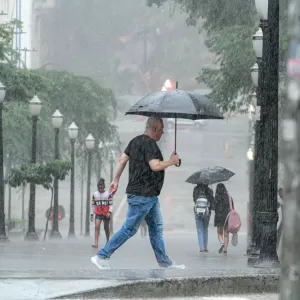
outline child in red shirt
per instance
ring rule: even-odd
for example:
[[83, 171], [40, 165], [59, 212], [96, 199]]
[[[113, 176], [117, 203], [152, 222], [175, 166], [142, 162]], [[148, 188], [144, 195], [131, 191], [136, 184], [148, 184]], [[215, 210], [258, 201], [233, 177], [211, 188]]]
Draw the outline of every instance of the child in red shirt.
[[109, 192], [105, 190], [105, 181], [101, 178], [97, 185], [98, 189], [93, 195], [92, 199], [91, 218], [92, 223], [94, 220], [94, 215], [95, 213], [95, 244], [91, 246], [94, 248], [98, 248], [99, 235], [100, 231], [100, 226], [103, 219], [104, 224], [104, 228], [106, 236], [106, 241], [108, 242], [110, 235], [110, 230], [109, 226], [110, 220], [110, 216], [113, 210], [113, 204], [112, 197]]

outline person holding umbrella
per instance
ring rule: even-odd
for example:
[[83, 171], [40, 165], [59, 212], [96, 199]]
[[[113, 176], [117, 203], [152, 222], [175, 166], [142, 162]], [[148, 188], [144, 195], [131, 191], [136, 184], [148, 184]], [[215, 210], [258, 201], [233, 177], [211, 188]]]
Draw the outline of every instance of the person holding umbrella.
[[[228, 196], [225, 186], [222, 184], [218, 184], [215, 198], [213, 198], [212, 191], [208, 186], [220, 182], [229, 180], [234, 174], [234, 173], [220, 166], [213, 166], [215, 167], [204, 168], [192, 174], [186, 181], [186, 182], [197, 185], [194, 190], [193, 196], [195, 204], [195, 218], [199, 242], [200, 252], [207, 251], [208, 227], [211, 211], [211, 210], [215, 210], [215, 224], [218, 228], [218, 237], [222, 245], [220, 249], [220, 253], [227, 253], [228, 239], [228, 229], [226, 232], [226, 226], [223, 232], [223, 228], [230, 209], [229, 207]], [[223, 240], [223, 235], [224, 233], [224, 243]]]
[[115, 194], [118, 188], [118, 184], [122, 173], [129, 160], [129, 180], [126, 191], [128, 202], [128, 210], [126, 219], [120, 230], [115, 233], [105, 246], [96, 255], [91, 258], [91, 262], [99, 269], [110, 269], [108, 261], [112, 254], [137, 232], [144, 218], [149, 228], [149, 238], [159, 266], [163, 268], [184, 269], [185, 265], [178, 265], [168, 257], [166, 253], [163, 236], [163, 222], [158, 197], [160, 194], [164, 181], [165, 169], [179, 163], [179, 156], [173, 152], [169, 160], [164, 161], [160, 150], [157, 144], [163, 133], [163, 122], [161, 118], [155, 117], [150, 117], [147, 122], [144, 134], [138, 136], [131, 140], [118, 162], [114, 179], [109, 188], [109, 193]]

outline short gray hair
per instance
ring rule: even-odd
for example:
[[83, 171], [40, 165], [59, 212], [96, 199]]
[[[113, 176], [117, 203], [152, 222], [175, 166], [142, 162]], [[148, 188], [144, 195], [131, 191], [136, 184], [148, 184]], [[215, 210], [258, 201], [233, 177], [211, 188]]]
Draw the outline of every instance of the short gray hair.
[[149, 130], [156, 129], [159, 122], [163, 127], [163, 122], [162, 118], [153, 116], [152, 116], [148, 118], [146, 125], [146, 131], [147, 129]]

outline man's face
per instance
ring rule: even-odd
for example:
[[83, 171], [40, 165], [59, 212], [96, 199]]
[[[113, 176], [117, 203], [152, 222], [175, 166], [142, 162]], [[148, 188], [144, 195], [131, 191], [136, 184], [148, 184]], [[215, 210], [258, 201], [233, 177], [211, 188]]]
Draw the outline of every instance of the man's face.
[[155, 130], [155, 137], [154, 137], [156, 141], [159, 141], [161, 138], [164, 132], [164, 127], [163, 122], [159, 122], [158, 121], [157, 126]]
[[102, 184], [98, 184], [98, 188], [99, 192], [102, 192], [100, 193], [104, 192], [104, 185]]

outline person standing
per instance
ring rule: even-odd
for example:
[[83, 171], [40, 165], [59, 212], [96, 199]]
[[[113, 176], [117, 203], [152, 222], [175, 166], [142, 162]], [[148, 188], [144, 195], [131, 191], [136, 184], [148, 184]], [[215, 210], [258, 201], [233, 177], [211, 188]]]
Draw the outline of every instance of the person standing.
[[91, 246], [94, 248], [98, 248], [99, 235], [100, 231], [101, 222], [103, 221], [104, 225], [104, 228], [106, 236], [106, 242], [108, 242], [110, 237], [110, 230], [109, 226], [110, 220], [110, 216], [113, 210], [113, 205], [112, 198], [109, 193], [109, 192], [105, 190], [105, 181], [101, 178], [97, 185], [98, 190], [93, 194], [92, 201], [92, 206], [91, 211], [93, 212], [91, 215], [91, 222], [94, 222], [94, 215], [95, 213], [95, 243]]
[[[226, 188], [224, 184], [220, 182], [217, 186], [215, 196], [215, 213], [214, 226], [218, 228], [217, 229], [218, 239], [221, 245], [220, 250], [219, 248], [219, 253], [227, 254], [227, 250], [229, 243], [229, 234], [228, 230], [227, 217], [230, 211], [229, 196]], [[233, 200], [232, 201], [232, 205], [234, 209], [234, 207]]]
[[214, 202], [213, 191], [207, 185], [203, 184], [199, 184], [193, 189], [194, 212], [195, 219], [198, 239], [199, 249], [199, 253], [208, 252], [208, 228], [211, 214], [211, 210], [214, 210]]
[[164, 182], [165, 169], [179, 163], [179, 157], [174, 151], [169, 160], [164, 161], [160, 150], [157, 144], [163, 133], [163, 122], [161, 118], [151, 117], [147, 120], [145, 133], [138, 136], [131, 140], [118, 162], [114, 179], [109, 188], [109, 192], [113, 194], [116, 193], [121, 175], [128, 161], [129, 161], [129, 179], [126, 191], [128, 203], [128, 209], [126, 219], [120, 230], [116, 232], [105, 246], [96, 255], [91, 258], [91, 262], [99, 269], [110, 269], [108, 261], [112, 254], [137, 232], [144, 218], [148, 226], [150, 241], [157, 261], [160, 267], [167, 268], [184, 269], [185, 265], [177, 265], [167, 256], [164, 243], [163, 234], [163, 223], [158, 196], [159, 196]]

